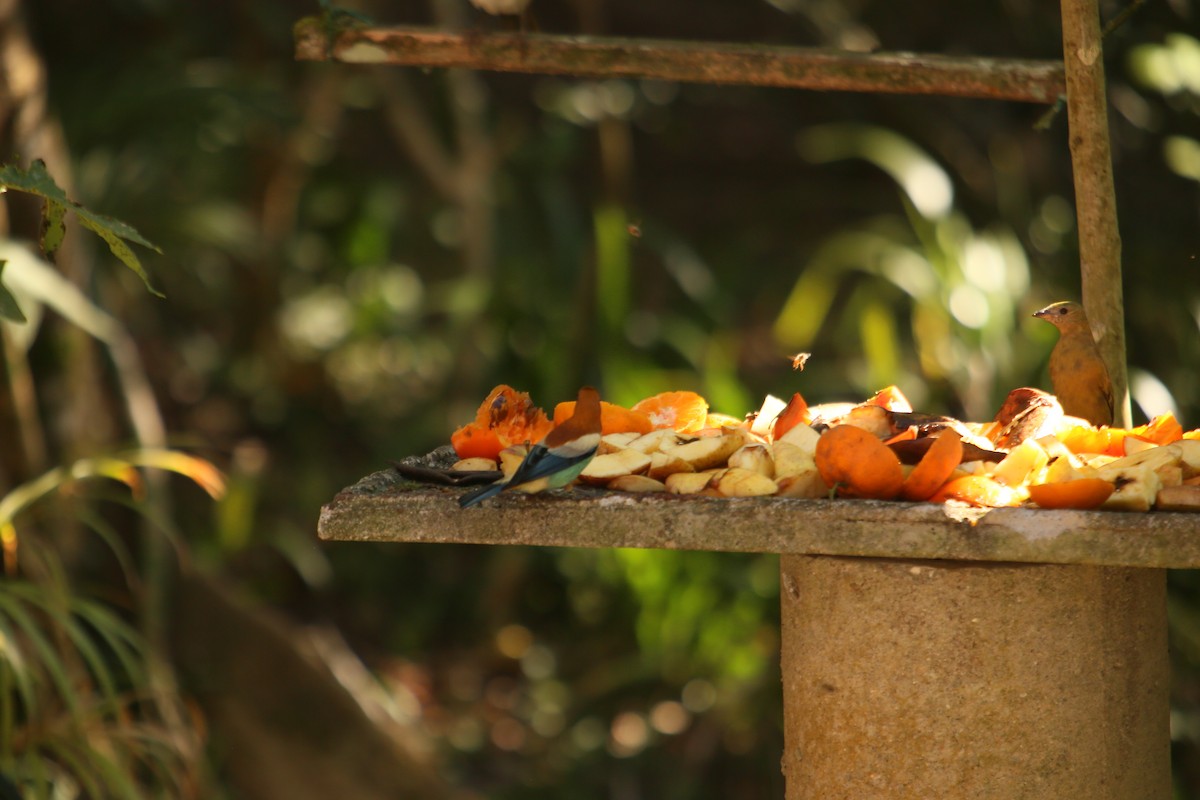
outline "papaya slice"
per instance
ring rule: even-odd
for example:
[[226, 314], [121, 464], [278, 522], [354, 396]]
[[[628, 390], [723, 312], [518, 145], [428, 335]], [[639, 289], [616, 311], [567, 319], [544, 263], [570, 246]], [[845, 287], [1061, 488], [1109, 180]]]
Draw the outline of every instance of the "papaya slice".
[[773, 439], [778, 440], [798, 424], [807, 424], [811, 421], [807, 403], [801, 394], [797, 392], [792, 397], [784, 409], [775, 420], [773, 431]]
[[878, 391], [866, 404], [879, 406], [890, 411], [909, 413], [913, 411], [913, 407], [908, 399], [896, 385], [891, 385]]
[[1082, 478], [1056, 483], [1049, 483], [1029, 486], [1030, 499], [1040, 507], [1050, 509], [1092, 509], [1100, 506], [1114, 492], [1115, 487], [1112, 482], [1098, 478]]
[[513, 445], [539, 442], [554, 426], [541, 409], [533, 405], [527, 393], [517, 391], [506, 385], [499, 385], [492, 390], [479, 407], [473, 421], [457, 429], [451, 436], [451, 443], [460, 459], [479, 457], [497, 459], [501, 450]]

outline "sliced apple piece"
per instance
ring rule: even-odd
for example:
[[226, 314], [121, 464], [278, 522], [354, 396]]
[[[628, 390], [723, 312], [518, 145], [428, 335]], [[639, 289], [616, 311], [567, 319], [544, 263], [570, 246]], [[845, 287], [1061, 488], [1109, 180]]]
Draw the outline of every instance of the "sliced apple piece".
[[1044, 436], [1037, 439], [1037, 443], [1044, 449], [1050, 461], [1065, 458], [1071, 466], [1076, 467], [1082, 466], [1083, 462], [1075, 452], [1054, 436]]
[[625, 475], [612, 479], [607, 485], [608, 490], [636, 493], [667, 492], [667, 487], [663, 482], [644, 475]]
[[1043, 447], [1035, 439], [1026, 439], [1011, 450], [1006, 457], [995, 466], [992, 477], [999, 482], [1010, 487], [1015, 487], [1026, 483], [1047, 465], [1049, 458]]
[[1172, 467], [1180, 467], [1182, 458], [1182, 448], [1177, 442], [1166, 445], [1162, 445], [1120, 458], [1098, 469], [1099, 477], [1111, 479], [1113, 475], [1132, 469], [1137, 469], [1146, 466], [1155, 471]]
[[756, 435], [766, 436], [772, 432], [777, 417], [786, 408], [787, 403], [778, 397], [768, 394], [764, 400], [760, 408], [755, 414], [749, 430]]
[[772, 445], [775, 468], [775, 477], [780, 496], [810, 498], [820, 498], [828, 495], [830, 487], [825, 483], [815, 463], [814, 453], [807, 450], [803, 447], [780, 440]]
[[1157, 447], [1158, 443], [1133, 435], [1128, 435], [1123, 438], [1122, 444], [1124, 455], [1128, 456]]
[[1200, 475], [1200, 440], [1190, 439], [1183, 439], [1173, 444], [1180, 448], [1180, 464], [1183, 470], [1185, 480]]
[[665, 483], [668, 492], [676, 494], [698, 494], [708, 488], [710, 482], [713, 478], [713, 473], [679, 472], [667, 476]]
[[785, 443], [799, 447], [811, 454], [815, 454], [816, 448], [820, 435], [814, 428], [806, 424], [798, 424], [789, 429], [783, 436], [775, 440], [775, 444]]
[[503, 449], [499, 452], [500, 468], [506, 480], [511, 478], [525, 458], [529, 451], [529, 447], [525, 445], [514, 445]]
[[815, 451], [784, 441], [779, 441], [772, 444], [772, 453], [776, 479], [781, 479], [791, 475], [803, 473], [816, 468], [815, 459]]
[[1103, 508], [1132, 511], [1148, 511], [1155, 503], [1158, 493], [1162, 488], [1162, 482], [1158, 474], [1150, 463], [1144, 463], [1115, 470], [1111, 469], [1117, 461], [1097, 472], [1105, 479], [1113, 483], [1115, 490], [1103, 504]]
[[1156, 471], [1162, 483], [1163, 488], [1172, 487], [1182, 485], [1183, 481], [1183, 472], [1181, 466], [1177, 464], [1171, 464], [1158, 468]]
[[1030, 476], [1029, 484], [1060, 483], [1085, 478], [1108, 477], [1100, 475], [1098, 471], [1085, 464], [1075, 454], [1052, 456], [1044, 470]]
[[743, 468], [762, 475], [773, 480], [775, 471], [771, 452], [765, 444], [746, 444], [734, 452], [728, 459], [728, 465], [732, 468]]
[[670, 453], [657, 452], [650, 454], [650, 465], [647, 473], [649, 477], [659, 480], [664, 480], [670, 475], [680, 473], [692, 473], [697, 472], [690, 463]]
[[683, 442], [685, 438], [672, 429], [664, 428], [637, 437], [628, 443], [627, 447], [647, 454], [658, 452], [667, 447], [675, 446]]
[[775, 494], [778, 490], [775, 481], [759, 472], [739, 467], [731, 467], [718, 473], [708, 486], [724, 497], [743, 497], [766, 496]]
[[473, 457], [457, 461], [451, 468], [453, 471], [494, 471], [498, 469], [497, 462], [491, 459], [482, 457]]
[[1136, 511], [1144, 512], [1153, 507], [1158, 493], [1162, 488], [1160, 480], [1152, 470], [1143, 469], [1131, 469], [1114, 477], [1113, 482], [1115, 490], [1103, 504], [1103, 508], [1115, 510]]
[[783, 497], [817, 499], [829, 496], [830, 488], [821, 477], [814, 463], [813, 467], [809, 470], [790, 474], [785, 477], [776, 477], [777, 495]]
[[623, 449], [615, 452], [596, 456], [589, 462], [580, 475], [581, 480], [595, 484], [604, 484], [620, 476], [638, 474], [645, 472], [651, 464], [651, 456], [631, 449]]
[[697, 472], [710, 468], [725, 464], [730, 456], [746, 442], [741, 434], [730, 431], [716, 436], [706, 437], [684, 444], [664, 449], [661, 452], [667, 455], [672, 455], [686, 462]]
[[626, 449], [631, 442], [641, 436], [635, 432], [621, 432], [603, 435], [597, 451], [597, 455], [602, 455], [612, 453], [622, 449]]
[[1079, 455], [1080, 460], [1087, 466], [1097, 470], [1117, 460], [1116, 456], [1101, 454], [1085, 453]]
[[1193, 512], [1200, 511], [1200, 485], [1179, 485], [1181, 486], [1165, 487], [1159, 491], [1156, 500], [1156, 508], [1169, 511], [1184, 511]]
[[879, 405], [869, 404], [863, 404], [855, 407], [841, 419], [840, 424], [852, 426], [867, 431], [881, 440], [889, 437], [896, 432], [893, 429], [893, 418], [887, 409]]

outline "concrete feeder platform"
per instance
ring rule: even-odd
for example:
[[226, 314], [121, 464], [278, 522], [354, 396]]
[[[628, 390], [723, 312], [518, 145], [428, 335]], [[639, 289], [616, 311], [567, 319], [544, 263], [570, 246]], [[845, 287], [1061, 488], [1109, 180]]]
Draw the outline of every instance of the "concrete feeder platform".
[[318, 535], [327, 540], [656, 548], [781, 553], [782, 652], [787, 800], [975, 798], [1058, 800], [1167, 800], [1170, 796], [1165, 568], [1200, 568], [1200, 514], [1055, 511], [1026, 508], [983, 510], [927, 504], [758, 498], [737, 499], [608, 493], [584, 489], [536, 496], [509, 495], [465, 511], [456, 504], [462, 490], [414, 484], [389, 471], [370, 475], [322, 508]]

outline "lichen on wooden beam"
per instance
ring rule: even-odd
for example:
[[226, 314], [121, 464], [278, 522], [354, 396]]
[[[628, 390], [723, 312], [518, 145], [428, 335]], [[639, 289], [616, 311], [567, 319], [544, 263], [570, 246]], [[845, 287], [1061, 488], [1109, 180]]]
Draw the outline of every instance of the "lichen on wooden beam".
[[396, 27], [352, 27], [332, 31], [313, 17], [300, 21], [295, 28], [296, 57], [301, 60], [485, 70], [598, 78], [631, 78], [817, 90], [934, 95], [1043, 103], [1052, 103], [1066, 90], [1062, 62], [902, 53], [860, 53], [812, 48], [515, 33], [464, 33], [426, 28]]

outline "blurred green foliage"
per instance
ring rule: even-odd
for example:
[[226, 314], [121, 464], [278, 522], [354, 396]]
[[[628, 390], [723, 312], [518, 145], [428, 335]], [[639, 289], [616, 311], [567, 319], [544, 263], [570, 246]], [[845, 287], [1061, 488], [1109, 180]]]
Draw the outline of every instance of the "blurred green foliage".
[[[811, 401], [859, 398], [894, 381], [924, 410], [988, 418], [1011, 387], [1048, 384], [1044, 369], [1054, 333], [1028, 316], [1046, 302], [1079, 295], [1065, 118], [1036, 132], [1040, 108], [975, 101], [784, 92], [764, 89], [355, 68], [292, 61], [290, 25], [316, 7], [296, 0], [181, 2], [177, 0], [39, 0], [23, 6], [48, 74], [50, 107], [64, 125], [71, 161], [79, 200], [134, 223], [167, 254], [147, 262], [166, 301], [148, 301], [123, 271], [100, 270], [89, 286], [136, 336], [169, 425], [229, 466], [230, 488], [213, 522], [183, 501], [179, 522], [199, 560], [294, 619], [338, 625], [413, 724], [436, 743], [439, 767], [489, 797], [652, 797], [781, 797], [776, 561], [730, 554], [315, 544], [317, 509], [339, 489], [395, 458], [441, 445], [495, 383], [511, 383], [548, 408], [588, 380], [622, 404], [665, 389], [698, 389], [719, 412], [743, 415], [767, 393], [803, 392]], [[1195, 39], [1183, 33], [1200, 10], [1187, 1], [1145, 6], [1110, 37], [1107, 51], [1135, 417], [1175, 407], [1188, 428], [1200, 425], [1197, 145]], [[1054, 58], [1061, 48], [1055, 5], [838, 3], [821, 0], [689, 4], [581, 1], [537, 6], [543, 30]], [[1190, 573], [1171, 576], [1176, 669], [1173, 729], [1180, 797], [1200, 796], [1200, 677], [1197, 581]], [[356, 5], [382, 23], [426, 23], [467, 5], [405, 2]], [[70, 375], [52, 340], [32, 349], [47, 407], [69, 393]], [[800, 348], [815, 354], [803, 373], [793, 373], [786, 356]], [[215, 776], [224, 779], [217, 731]]]

